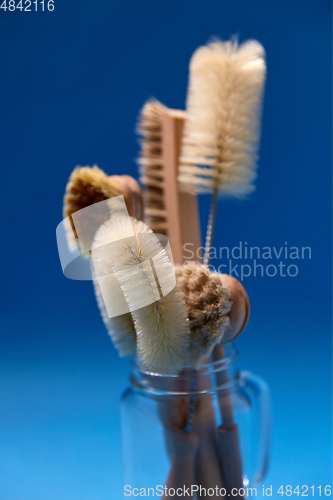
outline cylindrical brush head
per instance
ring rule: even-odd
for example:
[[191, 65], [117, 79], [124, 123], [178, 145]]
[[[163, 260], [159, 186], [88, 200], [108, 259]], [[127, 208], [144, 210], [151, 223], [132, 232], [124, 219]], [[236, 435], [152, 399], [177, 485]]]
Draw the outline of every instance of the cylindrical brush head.
[[217, 41], [196, 49], [190, 63], [190, 71], [186, 110], [187, 114], [180, 161], [179, 176], [180, 187], [184, 192], [201, 193], [217, 191], [224, 194], [241, 197], [253, 191], [259, 138], [259, 127], [262, 96], [266, 70], [264, 48], [256, 41], [249, 41], [241, 45], [234, 41], [225, 42]]
[[131, 228], [127, 217], [113, 217], [102, 225], [95, 235], [93, 249], [93, 259], [97, 248], [99, 262], [105, 260], [112, 270], [119, 284], [134, 321], [137, 340], [137, 356], [142, 368], [146, 370], [158, 373], [176, 373], [185, 365], [188, 353], [189, 339], [189, 329], [185, 303], [177, 286], [172, 262], [156, 235], [143, 223], [131, 218]]

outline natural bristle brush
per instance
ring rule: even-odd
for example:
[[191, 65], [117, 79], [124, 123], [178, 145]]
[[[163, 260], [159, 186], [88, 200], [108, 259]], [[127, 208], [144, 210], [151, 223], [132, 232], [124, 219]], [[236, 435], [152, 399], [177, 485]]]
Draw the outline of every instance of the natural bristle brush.
[[[71, 247], [78, 242], [78, 232], [80, 232], [80, 247], [85, 255], [85, 249], [89, 247], [99, 222], [91, 219], [91, 214], [88, 218], [84, 212], [79, 212], [87, 207], [112, 198], [123, 195], [129, 214], [139, 219], [143, 218], [143, 202], [141, 190], [137, 182], [131, 177], [126, 175], [118, 176], [119, 175], [109, 176], [106, 173], [95, 165], [92, 167], [76, 167], [71, 174], [66, 187], [63, 206], [63, 216], [69, 218], [71, 228], [67, 227], [68, 238], [68, 242]], [[101, 218], [100, 223], [104, 222], [105, 216], [102, 210], [95, 217]], [[72, 215], [75, 214], [75, 223]]]
[[94, 268], [102, 262], [109, 267], [114, 274], [120, 286], [133, 318], [136, 332], [137, 346], [137, 357], [143, 369], [158, 373], [177, 373], [185, 364], [188, 353], [189, 337], [189, 330], [185, 305], [176, 283], [173, 265], [165, 250], [157, 237], [144, 223], [131, 218], [131, 227], [128, 231], [128, 221], [123, 217], [114, 217], [102, 225], [97, 232], [94, 239], [92, 257]]
[[[80, 217], [80, 211], [94, 204], [123, 195], [129, 214], [140, 219], [143, 215], [143, 202], [141, 190], [137, 182], [132, 177], [125, 175], [117, 175], [109, 176], [102, 170], [96, 166], [90, 167], [76, 167], [71, 174], [67, 184], [64, 198], [63, 215], [69, 218], [70, 223], [67, 228], [67, 240], [70, 248], [75, 249], [79, 240], [81, 248], [89, 248], [99, 223], [103, 223], [105, 217], [109, 217], [109, 207], [105, 207], [107, 211], [101, 209], [97, 215], [101, 221], [97, 221], [84, 213]], [[104, 322], [108, 332], [120, 356], [134, 355], [136, 351], [136, 336], [132, 318], [129, 312], [109, 319], [99, 285], [95, 278], [94, 286], [97, 302]], [[81, 234], [78, 240], [77, 230]], [[89, 252], [82, 254], [88, 256]], [[73, 218], [75, 216], [75, 224]]]
[[[264, 48], [257, 41], [250, 41], [240, 45], [235, 41], [222, 42], [216, 41], [196, 50], [191, 60], [186, 109], [186, 121], [183, 137], [178, 180], [180, 189], [188, 193], [212, 193], [212, 201], [207, 229], [203, 264], [209, 265], [211, 247], [216, 214], [217, 200], [219, 194], [242, 198], [253, 191], [259, 138], [261, 106], [266, 69]], [[228, 433], [228, 457], [222, 451], [221, 466], [224, 482], [229, 486], [239, 487], [242, 483], [242, 475], [237, 425], [228, 428], [221, 425], [219, 435], [223, 432]], [[214, 359], [218, 354], [221, 344], [217, 344], [213, 352]], [[226, 404], [232, 409], [230, 395]], [[225, 405], [221, 410], [226, 414]], [[226, 468], [226, 462], [232, 466]], [[233, 337], [229, 334], [229, 341]]]
[[[193, 382], [192, 392], [198, 391], [201, 396], [192, 396], [190, 405], [187, 409], [185, 422], [199, 438], [199, 445], [195, 463], [195, 475], [197, 483], [204, 488], [209, 488], [213, 485], [220, 489], [224, 486], [218, 458], [215, 435], [216, 430], [215, 414], [211, 395], [204, 392], [209, 390], [211, 382], [210, 375], [204, 366], [201, 370], [200, 366], [209, 362], [209, 356], [212, 352], [214, 347], [221, 342], [229, 330], [230, 326], [230, 320], [229, 315], [232, 304], [227, 286], [222, 282], [220, 273], [212, 272], [205, 266], [193, 263], [188, 263], [181, 266], [176, 266], [177, 280], [182, 290], [186, 302], [191, 334], [189, 357], [190, 364], [194, 365], [199, 370], [193, 376]], [[193, 422], [189, 421], [193, 413]]]
[[149, 100], [144, 106], [139, 117], [137, 132], [141, 137], [140, 142], [141, 148], [138, 160], [140, 175], [140, 180], [144, 187], [145, 213], [145, 222], [155, 232], [167, 235], [173, 254], [173, 259], [176, 264], [181, 264], [185, 261], [184, 252], [184, 244], [188, 245], [189, 250], [193, 251], [193, 257], [188, 260], [196, 260], [195, 252], [201, 245], [198, 208], [196, 198], [178, 190], [177, 177], [183, 127], [186, 116], [184, 111], [170, 109], [155, 100]]
[[[99, 228], [93, 241], [92, 258], [94, 268], [97, 272], [96, 280], [98, 280], [98, 268], [105, 265], [109, 267], [109, 272], [114, 273], [130, 310], [135, 325], [137, 349], [136, 355], [141, 368], [149, 373], [177, 374], [186, 363], [189, 349], [190, 335], [185, 303], [181, 293], [176, 284], [174, 269], [172, 262], [156, 235], [143, 223], [131, 218], [131, 228], [127, 227], [129, 222], [122, 217], [113, 217]], [[182, 429], [172, 423], [180, 417], [178, 407], [167, 413], [162, 403], [159, 406], [167, 444], [170, 450], [172, 464], [167, 483], [171, 487], [193, 484], [195, 453], [199, 442], [195, 435], [185, 435]]]
[[[205, 362], [209, 362], [208, 356], [213, 352], [213, 360], [220, 361], [224, 356], [223, 345], [237, 338], [245, 327], [249, 316], [249, 301], [246, 291], [239, 281], [230, 276], [211, 271], [205, 266], [192, 263], [188, 263], [182, 266], [176, 266], [177, 281], [182, 290], [187, 308], [191, 332], [190, 357], [197, 367]], [[227, 389], [220, 398], [219, 402], [223, 423], [230, 433], [219, 431], [218, 443], [223, 440], [223, 446], [219, 450], [216, 444], [216, 436], [215, 413], [208, 393], [204, 401], [196, 400], [194, 406], [193, 430], [201, 437], [199, 451], [197, 458], [196, 475], [198, 482], [204, 487], [209, 487], [213, 484], [217, 483], [231, 490], [230, 485], [235, 484], [235, 479], [241, 477], [241, 464], [233, 447], [238, 436], [234, 421], [230, 393]], [[198, 391], [203, 391], [209, 389], [211, 383], [209, 374], [199, 368], [198, 373], [199, 384]], [[218, 370], [216, 376], [218, 385], [222, 386], [228, 382], [228, 373], [224, 370]], [[219, 454], [223, 454], [223, 468], [218, 462], [217, 458]], [[182, 422], [186, 421], [183, 408], [182, 413]], [[221, 468], [223, 472], [221, 477], [217, 468]], [[237, 456], [237, 462], [229, 458]], [[237, 485], [241, 487], [238, 480]]]
[[255, 189], [253, 182], [256, 176], [255, 172], [258, 146], [261, 103], [266, 70], [264, 49], [257, 41], [250, 41], [240, 45], [235, 41], [221, 42], [217, 41], [197, 49], [190, 62], [190, 74], [186, 109], [187, 117], [183, 137], [179, 173], [179, 180], [182, 190], [198, 193], [211, 193], [216, 189], [221, 193], [242, 197], [250, 193]]
[[[240, 44], [236, 40], [227, 42], [215, 41], [197, 50], [191, 58], [186, 111], [170, 109], [155, 100], [148, 101], [141, 111], [138, 127], [141, 148], [139, 160], [143, 197], [138, 182], [128, 176], [108, 176], [96, 166], [76, 168], [69, 179], [64, 200], [68, 244], [90, 259], [96, 297], [101, 314], [114, 344], [121, 356], [134, 355], [133, 385], [154, 401], [160, 425], [165, 437], [166, 453], [170, 460], [170, 468], [166, 483], [167, 488], [191, 488], [195, 484], [206, 488], [226, 488], [226, 496], [243, 497], [232, 494], [232, 489], [243, 487], [242, 466], [237, 424], [235, 420], [228, 365], [224, 352], [224, 345], [234, 340], [245, 328], [249, 315], [249, 301], [243, 286], [232, 277], [211, 271], [209, 265], [218, 196], [246, 197], [254, 190], [260, 125], [261, 106], [266, 70], [264, 49], [257, 41]], [[200, 235], [197, 196], [200, 192], [213, 194], [207, 230], [203, 263], [199, 264]], [[130, 410], [135, 423], [138, 415], [131, 401]], [[210, 498], [216, 500], [220, 497], [215, 493]], [[198, 492], [194, 499], [203, 498]], [[86, 217], [90, 208], [92, 217]]]
[[221, 280], [221, 275], [216, 272], [212, 272], [205, 266], [193, 263], [188, 263], [181, 266], [176, 266], [176, 271], [177, 281], [183, 293], [187, 308], [190, 330], [190, 347], [188, 361], [189, 366], [199, 367], [203, 362], [212, 352], [215, 345], [221, 342], [229, 330], [230, 319], [227, 315], [231, 309], [231, 305], [228, 287]]
[[144, 106], [141, 111], [137, 128], [137, 132], [141, 137], [140, 141], [141, 151], [138, 160], [140, 176], [140, 180], [144, 187], [145, 215], [145, 222], [153, 231], [162, 234], [167, 234], [167, 217], [164, 198], [164, 179], [162, 149], [162, 118], [164, 111], [164, 106], [156, 100], [149, 100]]
[[260, 120], [263, 91], [266, 72], [265, 53], [261, 44], [256, 41], [249, 41], [239, 45], [237, 41], [220, 42], [216, 41], [198, 49], [191, 58], [186, 110], [187, 116], [183, 137], [178, 180], [181, 190], [191, 193], [213, 193], [210, 217], [206, 236], [204, 264], [208, 264], [215, 219], [217, 197], [219, 193], [230, 196], [243, 197], [253, 191], [258, 147], [260, 135]]

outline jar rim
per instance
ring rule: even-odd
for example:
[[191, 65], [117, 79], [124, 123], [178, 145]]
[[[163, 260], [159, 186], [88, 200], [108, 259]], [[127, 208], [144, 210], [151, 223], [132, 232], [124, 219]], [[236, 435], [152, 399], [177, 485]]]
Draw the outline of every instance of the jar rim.
[[[224, 345], [224, 355], [221, 359], [213, 360], [208, 363], [204, 363], [198, 370], [189, 366], [183, 368], [179, 374], [169, 374], [157, 373], [147, 370], [142, 369], [134, 356], [131, 360], [132, 372], [130, 377], [130, 381], [133, 387], [138, 390], [159, 395], [200, 394], [214, 392], [218, 389], [223, 389], [230, 387], [234, 384], [234, 380], [231, 375], [223, 384], [217, 384], [220, 386], [208, 387], [203, 390], [197, 390], [195, 387], [195, 381], [199, 379], [204, 379], [208, 380], [212, 375], [218, 375], [227, 371], [229, 367], [237, 362], [238, 356], [238, 351], [232, 342]], [[174, 390], [174, 386], [179, 381], [188, 388], [185, 390]]]

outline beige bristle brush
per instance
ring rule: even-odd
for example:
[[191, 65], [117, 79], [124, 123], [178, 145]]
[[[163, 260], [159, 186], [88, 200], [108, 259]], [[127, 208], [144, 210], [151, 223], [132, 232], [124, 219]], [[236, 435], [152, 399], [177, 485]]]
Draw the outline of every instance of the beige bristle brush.
[[[71, 174], [67, 184], [64, 198], [63, 217], [69, 217], [70, 225], [67, 229], [67, 240], [70, 247], [76, 248], [78, 239], [77, 232], [71, 215], [89, 206], [115, 197], [123, 195], [129, 214], [139, 219], [143, 217], [143, 202], [141, 190], [138, 184], [132, 177], [125, 175], [119, 176], [115, 175], [109, 176], [102, 170], [96, 166], [76, 167]], [[125, 314], [109, 319], [99, 285], [95, 278], [94, 286], [97, 302], [104, 322], [108, 332], [120, 356], [134, 355], [136, 351], [136, 337], [134, 325], [130, 313]], [[79, 224], [80, 234], [80, 245], [89, 247], [99, 222], [94, 220], [91, 226], [89, 217], [78, 217], [75, 222]], [[101, 223], [105, 221], [101, 210]]]
[[128, 221], [123, 217], [113, 217], [102, 225], [96, 233], [93, 244], [92, 259], [93, 263], [97, 260], [105, 262], [112, 270], [120, 286], [133, 318], [136, 332], [137, 346], [137, 357], [142, 368], [157, 373], [176, 373], [185, 365], [188, 353], [189, 339], [189, 329], [185, 304], [176, 282], [173, 265], [166, 251], [155, 234], [144, 223], [131, 218], [131, 228], [128, 227]]
[[[213, 349], [213, 360], [218, 361], [224, 358], [224, 350], [223, 345], [233, 340], [241, 334], [247, 324], [250, 309], [248, 296], [240, 282], [231, 276], [210, 272], [206, 266], [190, 263], [176, 268], [178, 282], [181, 287], [186, 303], [190, 322], [191, 336], [195, 341], [195, 358], [203, 360]], [[193, 424], [195, 432], [199, 435], [199, 444], [196, 462], [196, 481], [206, 489], [216, 484], [226, 488], [229, 494], [233, 488], [242, 488], [242, 466], [239, 450], [238, 428], [234, 420], [230, 389], [226, 388], [219, 395], [218, 401], [223, 422], [216, 433], [215, 414], [209, 393], [201, 405], [196, 404]], [[216, 371], [216, 380], [219, 387], [227, 386], [229, 379], [228, 371], [224, 369]], [[199, 392], [210, 388], [210, 376], [199, 370]], [[185, 417], [182, 409], [183, 421]]]
[[206, 238], [204, 264], [208, 264], [213, 232], [218, 194], [239, 197], [244, 197], [253, 191], [260, 131], [260, 120], [263, 91], [266, 73], [265, 54], [263, 47], [259, 42], [252, 40], [239, 45], [237, 41], [216, 41], [197, 49], [191, 59], [186, 110], [186, 121], [183, 137], [178, 180], [181, 190], [190, 193], [212, 193], [213, 197]]
[[[224, 344], [232, 341], [242, 333], [248, 321], [250, 308], [247, 293], [239, 281], [230, 276], [212, 272], [205, 266], [191, 263], [176, 268], [177, 279], [183, 293], [187, 307], [190, 324], [193, 353], [189, 355], [202, 362], [213, 351], [213, 360], [218, 362], [224, 358]], [[205, 489], [217, 484], [225, 487], [230, 496], [232, 488], [243, 488], [242, 477], [242, 465], [239, 446], [238, 428], [234, 420], [230, 388], [225, 388], [219, 394], [218, 401], [222, 420], [222, 424], [216, 432], [215, 425], [215, 413], [208, 393], [204, 403], [195, 405], [193, 428], [198, 435], [200, 444], [196, 461], [196, 479]], [[229, 376], [227, 369], [217, 370], [216, 379], [218, 387], [228, 386]], [[209, 374], [202, 373], [198, 368], [199, 380], [201, 384], [196, 390], [203, 391], [210, 388]]]
[[[184, 265], [176, 267], [177, 280], [183, 292], [187, 308], [191, 333], [191, 341], [189, 359], [198, 369], [198, 385], [197, 390], [204, 393], [211, 387], [210, 374], [199, 368], [200, 364], [209, 362], [208, 358], [217, 344], [221, 342], [230, 329], [230, 320], [229, 315], [232, 305], [230, 299], [228, 287], [221, 281], [221, 274], [211, 271], [205, 266], [193, 263], [188, 263]], [[199, 444], [195, 465], [196, 484], [200, 484], [205, 489], [218, 486], [220, 490], [224, 485], [219, 462], [216, 441], [216, 433], [215, 414], [211, 396], [208, 392], [198, 398], [192, 398], [191, 405], [193, 409], [193, 430], [199, 437]]]
[[198, 208], [196, 198], [178, 190], [177, 180], [178, 172], [178, 166], [185, 115], [184, 111], [170, 109], [155, 100], [149, 100], [144, 106], [139, 117], [137, 132], [141, 137], [140, 141], [141, 149], [138, 160], [140, 175], [140, 180], [144, 187], [145, 211], [145, 222], [154, 232], [167, 235], [173, 254], [173, 259], [176, 264], [181, 264], [185, 261], [184, 250], [184, 244], [188, 245], [189, 250], [193, 251], [193, 258], [188, 260], [196, 260], [195, 252], [201, 245]]
[[199, 367], [202, 363], [212, 352], [214, 346], [220, 342], [228, 330], [230, 321], [228, 314], [232, 305], [229, 294], [228, 287], [222, 283], [220, 274], [216, 272], [211, 272], [206, 266], [190, 262], [180, 266], [176, 266], [176, 273], [177, 281], [183, 293], [187, 308], [190, 328], [190, 347], [188, 361], [189, 366]]
[[[212, 193], [212, 200], [206, 235], [205, 250], [203, 264], [209, 264], [215, 219], [218, 194], [242, 198], [253, 191], [259, 138], [261, 108], [266, 69], [264, 48], [256, 41], [249, 41], [241, 45], [234, 41], [222, 42], [216, 41], [197, 50], [191, 58], [186, 110], [187, 116], [183, 137], [178, 180], [181, 190], [190, 193]], [[236, 487], [242, 483], [240, 453], [238, 439], [238, 430], [236, 425], [232, 428], [223, 427], [222, 423], [219, 434], [223, 432], [229, 433], [228, 457], [222, 456], [221, 470], [225, 461], [232, 465], [226, 471], [232, 475], [227, 478], [224, 470], [224, 481], [229, 484], [234, 483]]]
[[[143, 223], [131, 218], [132, 228], [128, 228], [122, 217], [114, 217], [102, 225], [94, 237], [92, 260], [105, 261], [111, 268], [119, 283], [134, 320], [137, 342], [137, 358], [142, 369], [155, 373], [177, 374], [187, 362], [190, 344], [190, 333], [185, 302], [176, 282], [173, 264], [156, 235]], [[158, 406], [160, 418], [164, 428], [167, 448], [170, 450], [171, 466], [166, 484], [170, 487], [191, 486], [194, 482], [194, 463], [198, 442], [197, 435], [184, 433], [182, 425], [182, 413], [177, 405], [169, 407], [160, 402]], [[188, 401], [184, 401], [185, 423]]]

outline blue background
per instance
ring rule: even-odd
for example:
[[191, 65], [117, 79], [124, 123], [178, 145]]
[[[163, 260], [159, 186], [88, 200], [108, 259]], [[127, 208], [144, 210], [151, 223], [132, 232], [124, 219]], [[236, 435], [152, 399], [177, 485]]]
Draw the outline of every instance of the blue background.
[[[331, 92], [331, 2], [327, 0], [169, 0], [73, 1], [55, 0], [55, 12], [0, 12], [0, 134], [2, 229], [2, 264], [1, 269], [0, 500], [101, 500], [122, 498], [118, 400], [127, 383], [128, 361], [118, 359], [99, 317], [90, 282], [69, 281], [62, 276], [55, 240], [55, 229], [62, 216], [62, 199], [67, 178], [75, 165], [97, 164], [109, 174], [136, 174], [137, 143], [133, 131], [139, 110], [147, 98], [153, 95], [170, 107], [184, 108], [189, 56], [213, 34], [225, 39], [236, 33], [241, 39], [256, 38], [266, 47], [268, 68], [257, 191], [249, 202], [220, 202], [215, 244], [232, 247], [247, 240], [249, 246], [311, 246], [313, 258], [298, 261], [299, 273], [295, 278], [248, 277], [244, 282], [253, 305], [249, 326], [238, 342], [241, 367], [262, 375], [271, 386], [274, 421], [273, 457], [270, 472], [264, 483], [277, 489], [281, 484], [317, 486], [331, 484]], [[203, 226], [207, 217], [209, 198], [200, 199]]]

